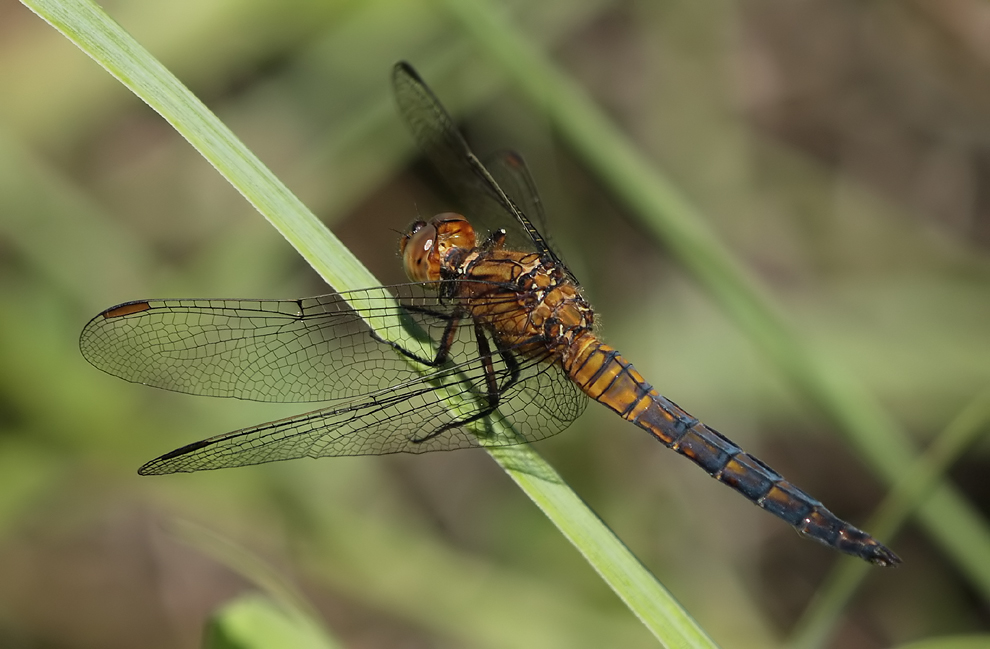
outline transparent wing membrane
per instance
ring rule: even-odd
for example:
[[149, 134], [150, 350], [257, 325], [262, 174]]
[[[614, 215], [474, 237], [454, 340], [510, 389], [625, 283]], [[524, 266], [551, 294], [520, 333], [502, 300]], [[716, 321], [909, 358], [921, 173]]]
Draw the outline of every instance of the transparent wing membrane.
[[[457, 301], [446, 301], [416, 285], [401, 285], [294, 300], [193, 299], [140, 301], [114, 307], [95, 317], [83, 330], [79, 344], [84, 355], [95, 367], [126, 380], [185, 393], [273, 402], [330, 402], [332, 406], [291, 418], [237, 431], [180, 449], [142, 467], [144, 474], [229, 467], [308, 456], [413, 453], [538, 440], [560, 432], [583, 411], [587, 399], [554, 363], [497, 349], [491, 340], [479, 345], [476, 328], [462, 324], [455, 329], [443, 366], [433, 368], [395, 347], [412, 332], [428, 336], [431, 348], [438, 352]], [[521, 438], [499, 438], [471, 418], [495, 407], [515, 427]], [[365, 323], [367, 317], [388, 318], [404, 323], [376, 333]], [[359, 312], [350, 306], [351, 301], [365, 305]]]
[[[545, 226], [543, 212], [536, 187], [521, 156], [510, 152], [500, 153], [490, 159], [509, 182], [508, 187], [502, 187], [472, 151], [447, 112], [412, 67], [405, 63], [398, 63], [393, 70], [393, 84], [398, 107], [420, 148], [458, 197], [469, 220], [484, 227], [490, 232], [499, 229], [507, 230], [506, 247], [515, 250], [535, 251], [556, 262], [560, 261], [539, 230], [529, 219], [534, 218], [541, 229]], [[528, 208], [535, 209], [531, 215], [523, 211]]]

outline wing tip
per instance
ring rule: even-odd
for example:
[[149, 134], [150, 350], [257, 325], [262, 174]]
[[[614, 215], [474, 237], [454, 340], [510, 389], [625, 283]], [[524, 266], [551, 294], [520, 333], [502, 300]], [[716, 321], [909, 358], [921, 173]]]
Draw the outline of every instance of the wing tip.
[[181, 447], [158, 457], [142, 465], [138, 470], [138, 474], [143, 476], [148, 475], [161, 475], [182, 472], [191, 472], [193, 469], [184, 468], [181, 464], [170, 461], [188, 454], [205, 448], [213, 444], [216, 441], [212, 439], [205, 439]]

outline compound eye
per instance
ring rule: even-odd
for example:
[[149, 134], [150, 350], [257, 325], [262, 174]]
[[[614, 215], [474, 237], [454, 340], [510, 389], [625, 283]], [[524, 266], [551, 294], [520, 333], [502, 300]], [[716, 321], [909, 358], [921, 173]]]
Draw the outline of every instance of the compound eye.
[[400, 250], [400, 254], [404, 254], [407, 245], [411, 237], [428, 224], [424, 221], [416, 221], [407, 228], [407, 232], [401, 237], [399, 245]]
[[400, 243], [400, 251], [403, 257], [404, 269], [410, 280], [420, 282], [439, 281], [439, 260], [436, 249], [437, 228], [433, 225], [422, 222], [416, 222], [411, 228], [409, 233], [404, 235]]

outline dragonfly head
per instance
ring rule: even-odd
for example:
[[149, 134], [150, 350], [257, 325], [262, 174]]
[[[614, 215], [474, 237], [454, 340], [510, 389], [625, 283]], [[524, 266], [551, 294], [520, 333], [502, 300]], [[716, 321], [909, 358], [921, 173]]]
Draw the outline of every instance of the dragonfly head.
[[413, 224], [402, 238], [399, 246], [406, 274], [414, 282], [435, 282], [441, 280], [441, 271], [446, 263], [451, 252], [458, 249], [469, 251], [476, 247], [476, 236], [473, 228], [464, 216], [451, 212], [446, 212], [433, 217], [429, 222], [419, 221]]

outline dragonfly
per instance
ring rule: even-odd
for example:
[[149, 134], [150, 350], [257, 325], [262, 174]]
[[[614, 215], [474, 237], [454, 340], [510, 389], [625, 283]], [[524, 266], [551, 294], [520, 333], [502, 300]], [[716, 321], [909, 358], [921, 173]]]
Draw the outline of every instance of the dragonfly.
[[414, 453], [534, 442], [559, 433], [583, 413], [589, 398], [614, 411], [761, 508], [791, 524], [801, 535], [880, 566], [895, 566], [901, 559], [880, 542], [841, 518], [758, 459], [660, 394], [618, 351], [597, 337], [593, 312], [578, 281], [543, 235], [547, 218], [535, 184], [521, 156], [507, 150], [481, 160], [472, 151], [439, 100], [410, 65], [401, 61], [393, 69], [392, 80], [398, 108], [421, 150], [452, 189], [460, 210], [413, 223], [398, 244], [409, 283], [288, 300], [244, 299], [146, 299], [106, 308], [84, 327], [79, 341], [82, 354], [94, 367], [125, 380], [185, 393], [271, 402], [324, 402], [318, 409], [194, 442], [145, 463], [138, 473], [152, 475], [225, 468], [307, 457]]

